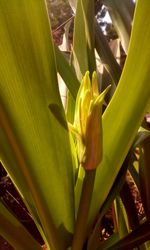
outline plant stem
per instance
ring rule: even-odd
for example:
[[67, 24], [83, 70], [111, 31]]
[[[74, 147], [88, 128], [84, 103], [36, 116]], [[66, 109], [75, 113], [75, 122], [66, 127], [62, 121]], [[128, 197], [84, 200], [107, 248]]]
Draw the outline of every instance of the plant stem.
[[82, 191], [80, 201], [77, 217], [77, 221], [76, 222], [74, 235], [72, 245], [72, 250], [82, 250], [82, 249], [86, 235], [87, 227], [87, 223], [89, 210], [92, 196], [94, 184], [96, 169], [88, 171], [86, 169], [85, 171], [85, 175], [83, 183]]

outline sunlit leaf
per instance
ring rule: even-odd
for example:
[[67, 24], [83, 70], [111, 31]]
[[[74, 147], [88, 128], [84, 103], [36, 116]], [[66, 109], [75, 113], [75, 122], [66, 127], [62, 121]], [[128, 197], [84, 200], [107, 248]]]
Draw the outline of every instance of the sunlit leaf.
[[[60, 244], [64, 247], [68, 246], [74, 226], [74, 208], [73, 171], [69, 136], [68, 132], [49, 110], [49, 104], [53, 103], [60, 107], [60, 113], [64, 113], [59, 94], [54, 54], [48, 19], [44, 1], [40, 0], [35, 1], [25, 0], [10, 0], [9, 2], [5, 1], [0, 1], [0, 32], [1, 36], [0, 49], [0, 89], [1, 111], [1, 128], [6, 137], [10, 147], [13, 160], [15, 160], [15, 165], [6, 164], [5, 166], [9, 173], [13, 171], [19, 176], [20, 171], [24, 177], [27, 186], [30, 190], [49, 244], [56, 249], [60, 249]], [[6, 153], [5, 158], [9, 156], [7, 152], [2, 151], [1, 154]], [[2, 145], [6, 141], [1, 141]], [[10, 169], [15, 166], [14, 170]]]
[[[149, 102], [150, 96], [150, 73], [149, 75], [150, 67], [150, 60], [149, 62], [150, 54], [149, 46], [150, 32], [150, 26], [144, 25], [145, 22], [150, 24], [150, 15], [148, 14], [150, 10], [150, 6], [146, 0], [144, 1], [138, 1], [133, 24], [133, 31], [131, 37], [131, 41], [128, 55], [122, 75], [116, 91], [103, 116], [103, 159], [101, 165], [97, 169], [97, 173], [91, 208], [90, 222], [103, 204], [110, 190], [126, 155], [133, 142], [134, 138], [141, 123]], [[144, 21], [142, 16], [146, 16]], [[144, 53], [143, 54], [143, 50], [148, 52]], [[101, 196], [100, 192], [101, 189]]]

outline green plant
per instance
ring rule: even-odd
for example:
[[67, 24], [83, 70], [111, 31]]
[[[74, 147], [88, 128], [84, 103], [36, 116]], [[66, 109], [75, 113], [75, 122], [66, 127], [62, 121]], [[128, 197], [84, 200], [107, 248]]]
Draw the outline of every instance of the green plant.
[[[149, 132], [140, 128], [145, 112], [149, 110], [150, 94], [150, 64], [149, 60], [150, 56], [149, 44], [150, 34], [149, 0], [137, 0], [130, 43], [128, 49], [128, 37], [124, 38], [125, 47], [128, 51], [128, 56], [119, 83], [117, 81], [120, 71], [119, 65], [113, 64], [114, 59], [109, 47], [105, 45], [103, 34], [99, 31], [94, 15], [94, 1], [86, 0], [70, 1], [76, 10], [75, 17], [73, 47], [70, 65], [66, 60], [61, 52], [54, 45], [51, 36], [45, 3], [43, 0], [1, 0], [0, 5], [0, 96], [0, 158], [33, 218], [46, 244], [47, 248], [52, 250], [71, 249], [79, 250], [84, 248], [89, 249], [132, 249], [141, 244], [144, 249], [149, 249], [149, 243], [143, 243], [150, 239], [149, 216], [149, 183], [148, 179], [149, 167]], [[101, 99], [93, 102], [88, 100], [87, 88], [84, 92], [84, 106], [76, 98], [80, 82], [87, 71], [91, 72], [89, 78], [96, 69], [95, 46], [103, 63], [107, 62], [106, 69], [111, 75], [113, 85], [116, 90], [101, 119], [101, 113], [97, 109], [102, 108]], [[87, 107], [88, 111], [83, 109], [83, 116], [91, 115], [94, 107], [97, 103], [95, 115], [92, 120], [98, 129], [98, 148], [91, 148], [82, 140], [87, 160], [90, 154], [97, 155], [95, 170], [84, 170], [80, 163], [86, 168], [87, 164], [86, 160], [78, 158], [81, 150], [76, 151], [76, 143], [79, 143], [69, 131], [67, 121], [73, 124], [73, 117], [77, 115], [78, 109], [75, 108], [75, 100], [80, 111], [87, 103], [92, 105]], [[1, 202], [0, 207], [0, 234], [16, 249], [41, 249], [41, 247]], [[125, 177], [128, 168], [141, 192], [145, 214], [144, 221], [136, 221], [134, 202], [131, 210], [126, 195], [128, 188]], [[107, 241], [103, 241], [98, 237], [97, 231], [101, 225], [102, 218], [113, 202], [114, 233]], [[57, 70], [65, 82], [69, 90], [66, 116], [62, 105], [58, 88], [57, 75]], [[115, 19], [122, 35], [129, 35], [122, 27], [126, 27], [127, 20], [123, 18], [121, 14], [124, 7], [117, 9], [120, 1], [105, 1], [114, 7], [119, 14], [119, 19]], [[77, 131], [70, 126], [80, 138], [81, 134], [81, 128]], [[94, 131], [88, 130], [88, 141]], [[83, 216], [83, 223], [78, 223], [78, 218]], [[126, 0], [124, 5], [128, 7], [130, 1]], [[97, 214], [98, 216], [95, 226], [93, 223]], [[134, 154], [137, 146], [140, 153]], [[134, 166], [135, 161], [140, 171]], [[102, 39], [97, 39], [99, 33]], [[100, 124], [96, 122], [99, 116]], [[128, 15], [132, 14], [128, 11]]]

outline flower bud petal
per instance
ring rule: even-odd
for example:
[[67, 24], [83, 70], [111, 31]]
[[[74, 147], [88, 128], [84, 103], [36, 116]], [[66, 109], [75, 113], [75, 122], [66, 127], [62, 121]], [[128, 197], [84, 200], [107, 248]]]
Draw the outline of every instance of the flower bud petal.
[[94, 169], [98, 166], [102, 159], [102, 124], [101, 109], [101, 105], [94, 105], [94, 106], [91, 113], [90, 114], [87, 119], [86, 133], [85, 140], [85, 152], [84, 156], [82, 160], [82, 164], [83, 166], [86, 170], [90, 170]]
[[92, 75], [92, 85], [93, 97], [100, 95], [99, 94], [98, 83], [97, 79], [97, 75], [95, 71], [94, 71]]

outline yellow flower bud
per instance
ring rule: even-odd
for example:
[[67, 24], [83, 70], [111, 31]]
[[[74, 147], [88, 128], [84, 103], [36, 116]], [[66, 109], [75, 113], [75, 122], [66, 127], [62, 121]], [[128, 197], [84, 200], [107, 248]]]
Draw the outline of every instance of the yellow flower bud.
[[77, 140], [77, 149], [78, 157], [79, 161], [86, 170], [91, 170], [96, 168], [99, 164], [102, 159], [102, 106], [104, 98], [110, 87], [110, 86], [105, 89], [103, 93], [99, 94], [98, 87], [96, 72], [93, 73], [92, 78], [92, 84], [90, 80], [89, 73], [90, 72], [86, 72], [85, 76], [84, 76], [79, 89], [76, 101], [75, 112], [74, 125], [70, 127], [76, 136]]

